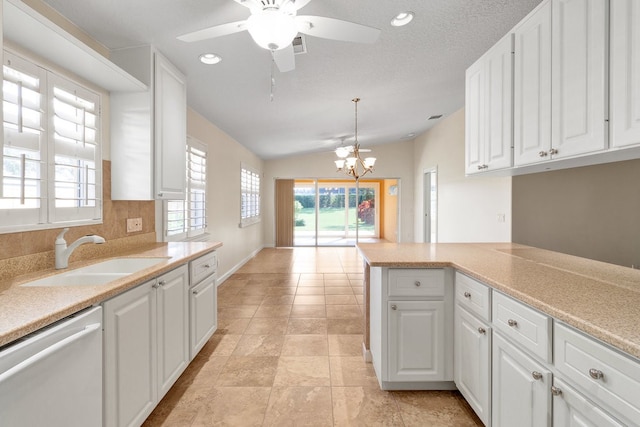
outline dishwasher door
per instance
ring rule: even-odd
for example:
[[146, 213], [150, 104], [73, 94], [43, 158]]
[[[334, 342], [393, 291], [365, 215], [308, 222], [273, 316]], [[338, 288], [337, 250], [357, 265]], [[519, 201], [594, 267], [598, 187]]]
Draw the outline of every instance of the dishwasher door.
[[98, 427], [102, 425], [102, 307], [95, 307], [82, 312], [26, 337], [18, 342], [0, 350], [0, 425], [8, 427], [46, 426], [50, 427], [65, 426]]

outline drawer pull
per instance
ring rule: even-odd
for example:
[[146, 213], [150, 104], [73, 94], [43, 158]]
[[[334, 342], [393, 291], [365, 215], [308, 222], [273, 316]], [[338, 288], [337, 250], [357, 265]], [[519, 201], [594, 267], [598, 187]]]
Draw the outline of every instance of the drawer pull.
[[164, 280], [163, 281], [159, 281], [158, 284], [160, 286], [164, 286], [166, 283]]
[[558, 150], [554, 148], [553, 148], [549, 150], [549, 154], [552, 155], [558, 154]]
[[421, 282], [419, 281], [415, 281], [414, 284], [416, 287], [420, 287], [421, 286]]
[[210, 264], [205, 264], [203, 267], [208, 269], [209, 268], [211, 267]]
[[532, 374], [533, 379], [536, 380], [541, 380], [543, 377], [542, 373], [541, 373], [537, 371], [533, 371]]
[[603, 379], [604, 375], [603, 372], [597, 369], [592, 369], [594, 368], [590, 369], [589, 368], [589, 373], [590, 377], [596, 380], [601, 379]]
[[391, 304], [391, 309], [393, 310], [397, 310], [397, 305], [393, 304], [392, 306]]
[[537, 154], [539, 154], [539, 157], [546, 157], [548, 154], [549, 153], [545, 151], [541, 151]]
[[464, 293], [464, 297], [470, 299], [471, 297], [471, 293], [467, 291], [465, 292]]
[[562, 394], [562, 390], [559, 388], [555, 386], [552, 386], [551, 389], [551, 394], [554, 396], [560, 396]]
[[477, 329], [479, 333], [484, 335], [485, 333], [486, 335], [486, 329], [482, 327], [478, 327], [478, 329]]
[[199, 293], [199, 291], [195, 290], [191, 292], [194, 294], [192, 295], [198, 295]]
[[507, 324], [512, 327], [517, 327], [518, 324], [516, 320], [510, 319], [508, 319]]
[[153, 289], [157, 289], [159, 286], [160, 285], [156, 283], [155, 282], [152, 286]]

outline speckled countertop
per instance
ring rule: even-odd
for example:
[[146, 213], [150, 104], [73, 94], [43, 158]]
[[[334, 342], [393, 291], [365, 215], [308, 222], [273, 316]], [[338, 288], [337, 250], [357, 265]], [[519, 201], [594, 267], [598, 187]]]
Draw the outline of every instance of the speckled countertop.
[[[153, 266], [104, 285], [57, 286], [51, 287], [24, 287], [19, 285], [26, 282], [60, 272], [52, 269], [15, 277], [0, 282], [0, 346], [7, 344], [43, 327], [83, 309], [99, 303], [144, 282], [222, 246], [221, 242], [191, 242], [187, 243], [156, 243], [117, 256], [144, 257], [161, 257], [167, 259]], [[87, 262], [78, 262], [70, 264], [70, 270], [105, 260], [95, 259]]]
[[493, 287], [545, 313], [640, 359], [640, 270], [636, 270], [550, 251], [511, 243], [455, 244], [407, 244], [374, 243], [357, 245], [369, 266], [419, 268], [452, 267]]

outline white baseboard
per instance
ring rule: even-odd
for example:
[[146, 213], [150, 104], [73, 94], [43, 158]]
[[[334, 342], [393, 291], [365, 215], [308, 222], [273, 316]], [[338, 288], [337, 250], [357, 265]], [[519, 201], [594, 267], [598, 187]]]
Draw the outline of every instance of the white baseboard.
[[264, 247], [264, 246], [257, 249], [250, 254], [239, 262], [228, 271], [218, 277], [217, 282], [217, 286], [219, 286], [242, 267], [245, 264], [259, 253]]
[[363, 357], [365, 362], [368, 363], [372, 363], [372, 355], [370, 350], [366, 348], [364, 341], [362, 344]]

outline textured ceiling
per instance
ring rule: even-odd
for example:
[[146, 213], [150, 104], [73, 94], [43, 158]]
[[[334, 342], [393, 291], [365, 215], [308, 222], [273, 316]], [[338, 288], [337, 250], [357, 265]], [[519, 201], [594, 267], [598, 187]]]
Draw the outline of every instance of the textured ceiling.
[[[306, 37], [307, 53], [296, 57], [296, 70], [286, 73], [272, 71], [275, 82], [274, 99], [270, 100], [272, 65], [270, 53], [258, 47], [246, 32], [189, 44], [176, 40], [176, 36], [211, 26], [246, 19], [249, 15], [248, 9], [230, 0], [43, 0], [110, 50], [152, 43], [188, 76], [188, 105], [263, 159], [334, 149], [342, 139], [354, 137], [354, 115], [352, 98], [360, 96], [358, 138], [363, 147], [397, 141], [411, 134], [420, 134], [438, 121], [427, 121], [430, 115], [453, 113], [464, 105], [464, 70], [538, 4], [541, 0], [313, 0], [297, 13], [303, 15], [318, 15], [351, 21], [381, 29], [381, 36], [375, 44], [365, 45]], [[398, 28], [389, 26], [390, 19], [400, 11], [413, 11], [416, 17], [409, 26]], [[197, 59], [203, 52], [215, 52], [224, 58], [217, 66], [204, 66]]]

